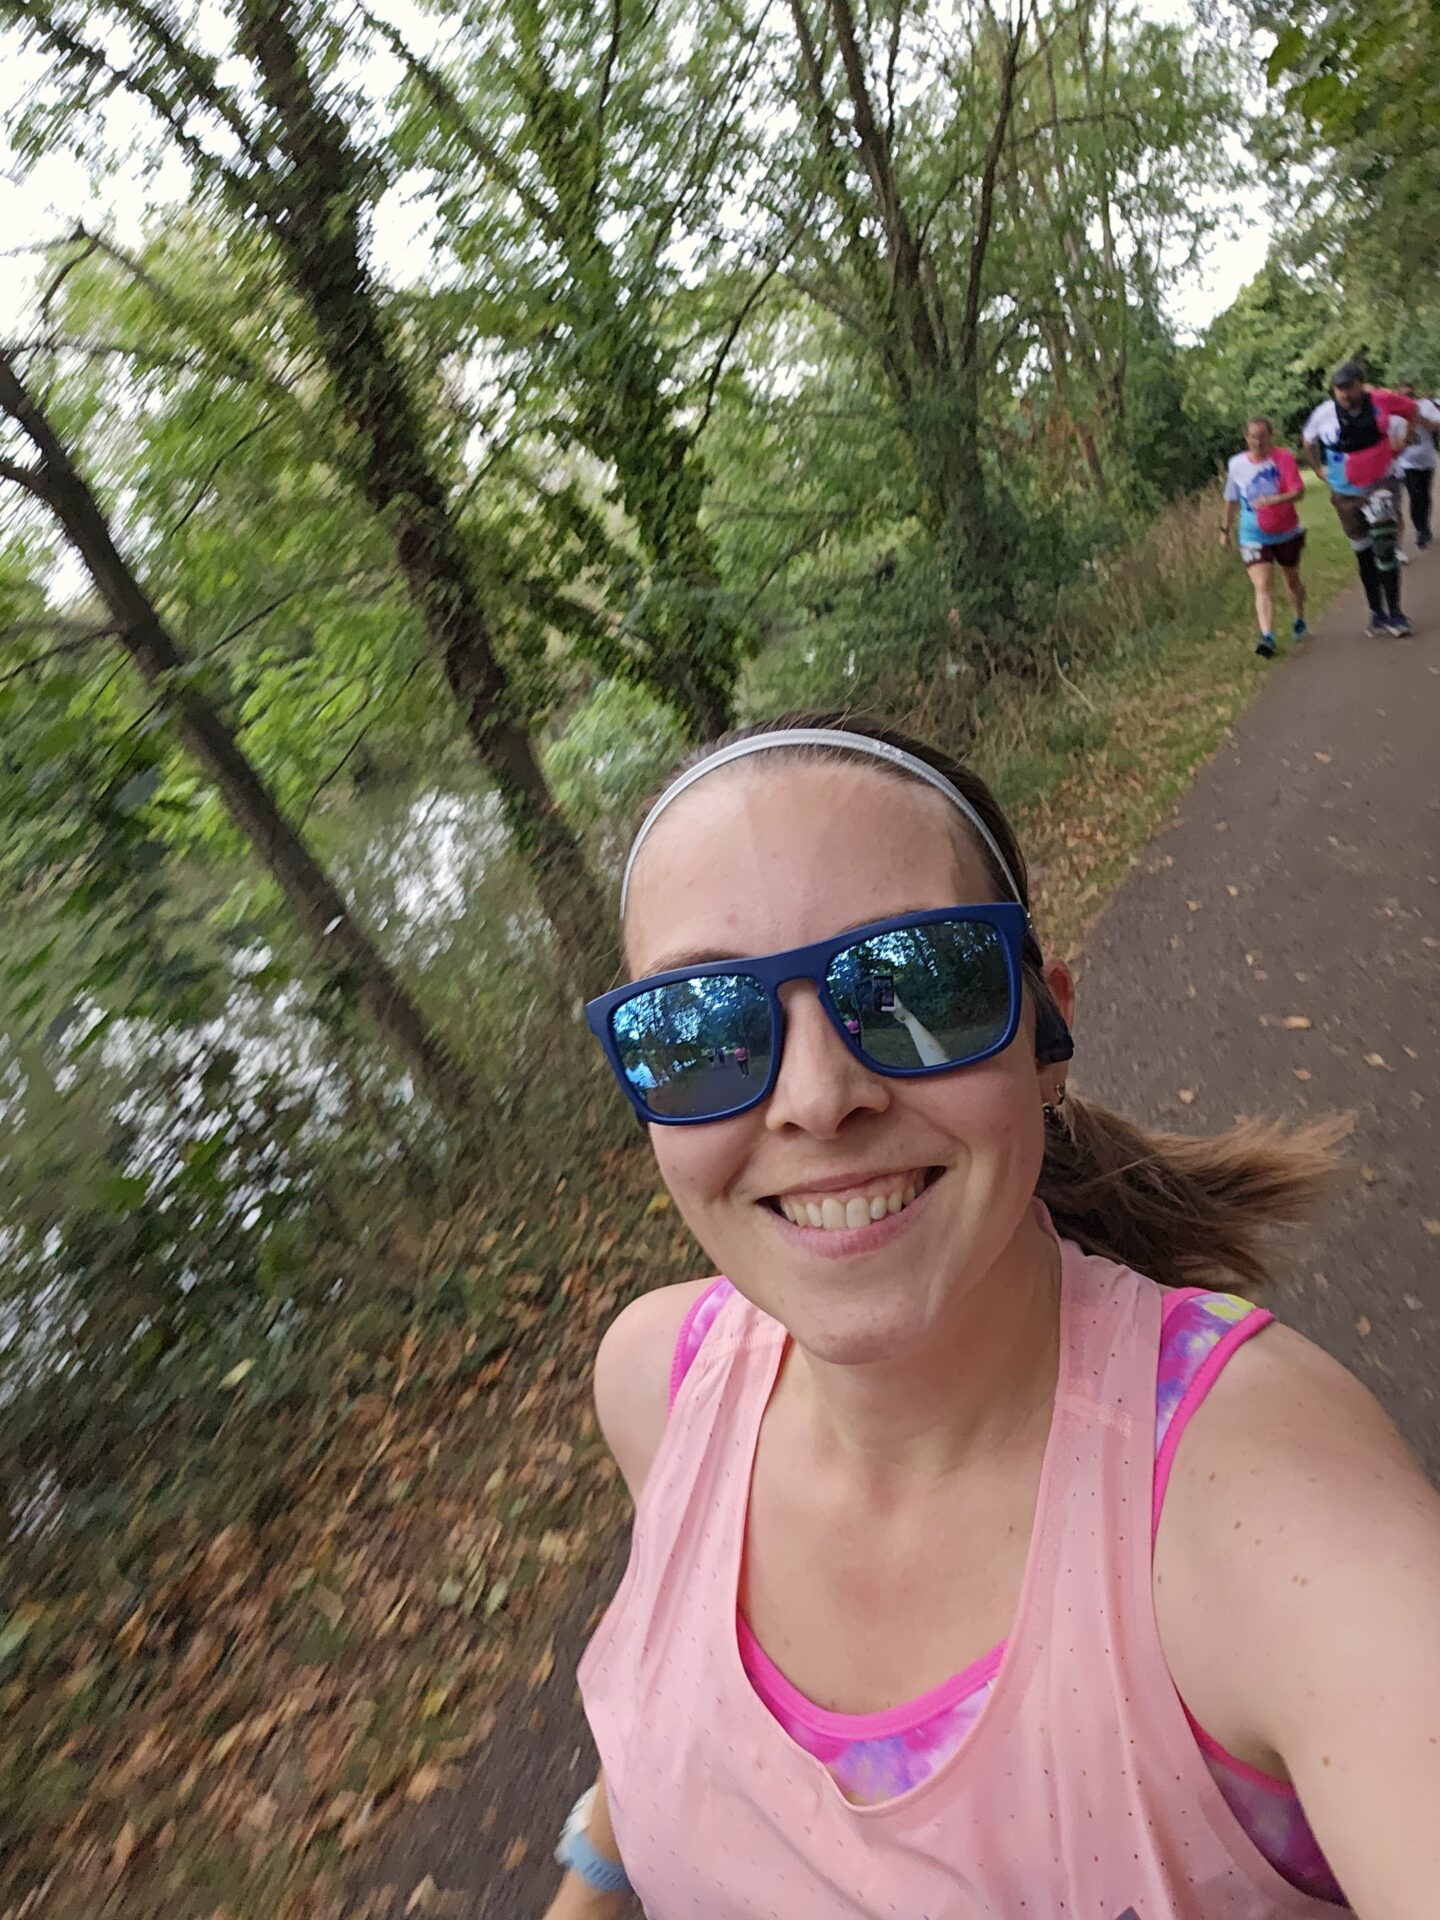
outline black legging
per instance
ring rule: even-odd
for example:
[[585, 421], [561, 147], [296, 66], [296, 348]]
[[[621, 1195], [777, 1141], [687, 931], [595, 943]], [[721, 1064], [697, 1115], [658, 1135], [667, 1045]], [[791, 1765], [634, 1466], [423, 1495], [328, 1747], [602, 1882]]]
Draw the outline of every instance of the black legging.
[[1355, 555], [1362, 584], [1372, 613], [1388, 610], [1391, 614], [1400, 612], [1400, 575], [1398, 567], [1384, 573], [1378, 566], [1373, 549], [1368, 547]]
[[1433, 468], [1421, 469], [1405, 469], [1403, 475], [1410, 503], [1411, 518], [1417, 534], [1427, 544], [1431, 534], [1431, 516]]

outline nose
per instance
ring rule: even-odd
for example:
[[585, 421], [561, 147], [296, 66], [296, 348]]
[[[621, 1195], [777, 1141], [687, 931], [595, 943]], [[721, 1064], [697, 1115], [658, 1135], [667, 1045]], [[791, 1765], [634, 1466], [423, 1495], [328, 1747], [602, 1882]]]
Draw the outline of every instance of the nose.
[[791, 982], [780, 990], [785, 1016], [785, 1032], [779, 1073], [764, 1115], [768, 1130], [778, 1132], [792, 1127], [818, 1138], [834, 1138], [854, 1113], [884, 1111], [892, 1101], [888, 1081], [866, 1069], [840, 1038], [819, 999], [816, 987], [806, 982]]

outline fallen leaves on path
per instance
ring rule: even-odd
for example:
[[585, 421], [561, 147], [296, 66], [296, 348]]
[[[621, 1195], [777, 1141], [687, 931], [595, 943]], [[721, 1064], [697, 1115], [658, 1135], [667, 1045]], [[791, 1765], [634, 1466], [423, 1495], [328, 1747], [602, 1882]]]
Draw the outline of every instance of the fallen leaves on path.
[[[233, 1387], [225, 1431], [237, 1460], [264, 1461], [264, 1510], [207, 1532], [181, 1508], [137, 1503], [134, 1533], [114, 1540], [112, 1585], [43, 1601], [12, 1590], [0, 1612], [0, 1773], [27, 1786], [7, 1828], [0, 1917], [40, 1910], [12, 1904], [44, 1885], [44, 1920], [214, 1920], [353, 1920], [383, 1910], [340, 1878], [402, 1807], [421, 1807], [461, 1784], [461, 1761], [495, 1729], [489, 1699], [516, 1671], [541, 1688], [557, 1669], [551, 1624], [573, 1582], [609, 1553], [627, 1505], [590, 1408], [589, 1365], [603, 1327], [645, 1277], [693, 1272], [698, 1258], [674, 1209], [654, 1207], [653, 1166], [642, 1153], [617, 1151], [592, 1190], [542, 1196], [523, 1235], [496, 1232], [480, 1208], [435, 1230], [449, 1266], [463, 1256], [485, 1274], [496, 1304], [482, 1320], [457, 1315], [406, 1326], [367, 1353], [336, 1353], [331, 1400], [291, 1410], [261, 1397], [261, 1367]], [[455, 1913], [457, 1897], [429, 1880], [414, 1891], [408, 1913]]]

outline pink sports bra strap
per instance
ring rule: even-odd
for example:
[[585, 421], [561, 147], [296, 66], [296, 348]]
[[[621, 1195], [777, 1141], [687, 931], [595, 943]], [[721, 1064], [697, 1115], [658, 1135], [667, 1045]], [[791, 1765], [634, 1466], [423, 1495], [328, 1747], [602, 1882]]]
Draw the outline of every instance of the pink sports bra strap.
[[668, 1404], [673, 1411], [676, 1398], [708, 1332], [725, 1303], [736, 1292], [729, 1280], [722, 1276], [717, 1278], [696, 1297], [681, 1324], [674, 1351], [670, 1374]]
[[1176, 1453], [1185, 1430], [1237, 1349], [1273, 1322], [1273, 1314], [1233, 1295], [1186, 1288], [1168, 1296], [1164, 1305], [1157, 1379], [1155, 1471], [1152, 1486], [1152, 1544], [1156, 1534]]

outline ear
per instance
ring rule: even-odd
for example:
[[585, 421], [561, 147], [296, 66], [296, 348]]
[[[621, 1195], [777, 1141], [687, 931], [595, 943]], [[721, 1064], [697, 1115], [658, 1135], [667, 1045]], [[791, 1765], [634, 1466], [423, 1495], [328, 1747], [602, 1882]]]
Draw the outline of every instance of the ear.
[[1063, 961], [1049, 960], [1041, 968], [1046, 992], [1036, 995], [1035, 1052], [1037, 1071], [1042, 1083], [1042, 1097], [1049, 1104], [1057, 1104], [1065, 1079], [1065, 1065], [1073, 1055], [1074, 1047], [1070, 1031], [1075, 1005], [1074, 981], [1069, 969]]
[[1076, 1001], [1074, 977], [1068, 965], [1062, 960], [1052, 958], [1045, 961], [1042, 970], [1045, 981], [1067, 1026], [1073, 1026]]

